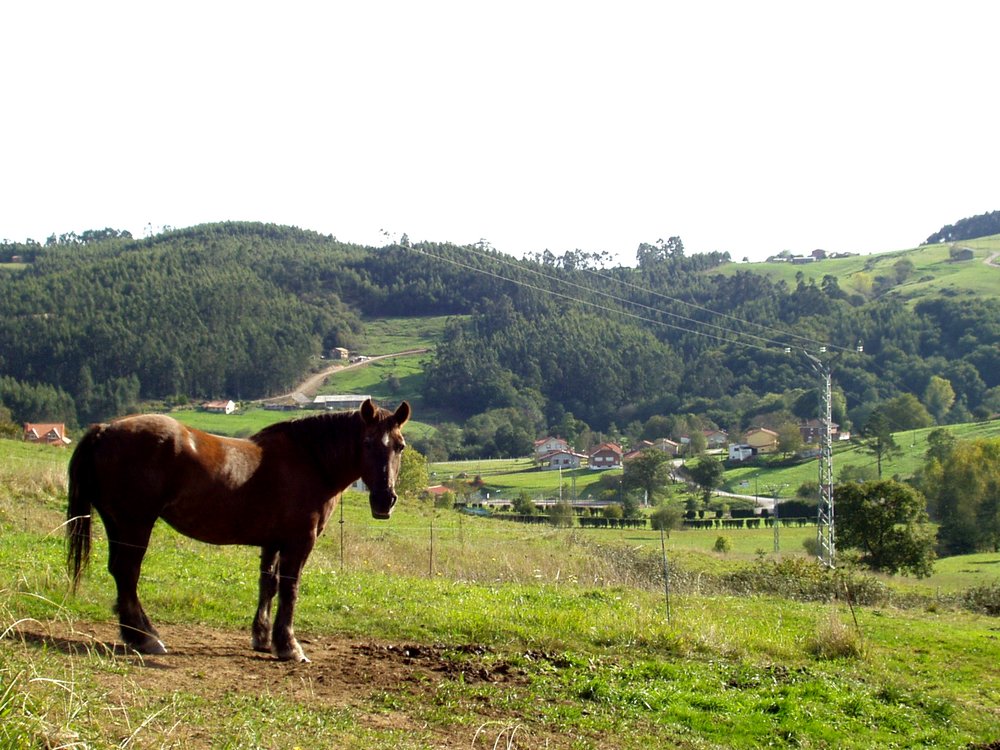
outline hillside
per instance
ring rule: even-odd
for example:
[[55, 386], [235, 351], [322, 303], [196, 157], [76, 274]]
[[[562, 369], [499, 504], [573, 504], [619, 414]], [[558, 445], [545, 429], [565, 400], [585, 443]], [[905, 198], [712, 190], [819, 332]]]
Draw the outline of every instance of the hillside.
[[[286, 392], [325, 364], [319, 357], [333, 345], [364, 352], [401, 351], [419, 338], [432, 350], [422, 358], [366, 371], [359, 379], [330, 387], [377, 393], [383, 399], [413, 398], [444, 438], [424, 448], [453, 457], [524, 455], [533, 438], [551, 431], [587, 444], [605, 437], [655, 437], [713, 426], [736, 432], [750, 425], [779, 425], [815, 414], [814, 378], [806, 354], [825, 346], [836, 369], [836, 422], [862, 427], [872, 410], [909, 394], [922, 402], [933, 377], [946, 381], [947, 404], [933, 419], [955, 423], [1000, 410], [1000, 302], [991, 278], [1000, 270], [982, 263], [998, 239], [972, 240], [974, 260], [949, 263], [943, 245], [867, 258], [822, 261], [801, 271], [789, 264], [735, 265], [722, 253], [686, 256], [679, 238], [639, 246], [637, 267], [602, 268], [603, 257], [579, 252], [515, 260], [483, 246], [432, 244], [361, 247], [290, 227], [232, 222], [179, 230], [140, 241], [106, 232], [23, 249], [20, 268], [0, 276], [0, 400], [13, 421], [63, 421], [73, 426], [140, 408], [164, 408], [220, 396], [248, 402]], [[872, 278], [871, 294], [863, 293], [865, 276]], [[896, 284], [881, 282], [889, 267]]]
[[[827, 276], [835, 277], [840, 288], [867, 300], [882, 296], [896, 296], [912, 305], [922, 299], [940, 296], [983, 299], [1000, 297], [1000, 235], [942, 244], [936, 243], [907, 250], [841, 258], [822, 259], [798, 265], [787, 261], [731, 264], [710, 271], [722, 275], [732, 275], [742, 271], [748, 271], [788, 285], [795, 285], [800, 274], [819, 283]], [[971, 251], [968, 256], [956, 261], [953, 254], [964, 249]]]

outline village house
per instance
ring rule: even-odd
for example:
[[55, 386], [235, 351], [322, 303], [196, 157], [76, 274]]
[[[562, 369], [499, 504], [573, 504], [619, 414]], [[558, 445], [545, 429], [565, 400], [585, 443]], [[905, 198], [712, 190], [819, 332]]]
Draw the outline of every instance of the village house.
[[772, 430], [761, 427], [748, 429], [743, 435], [743, 440], [744, 444], [748, 445], [757, 453], [769, 453], [776, 452], [778, 447], [778, 433]]
[[582, 460], [587, 457], [583, 454], [568, 450], [557, 450], [538, 458], [543, 470], [550, 470], [575, 469], [580, 468]]
[[214, 400], [203, 402], [201, 405], [202, 410], [212, 413], [233, 414], [237, 408], [236, 403], [231, 400]]
[[670, 455], [675, 457], [680, 455], [682, 448], [681, 444], [668, 438], [660, 438], [654, 442], [654, 447]]
[[[819, 444], [824, 424], [821, 420], [815, 418], [800, 423], [799, 428], [803, 443], [808, 444]], [[839, 424], [832, 422], [830, 424], [831, 440], [839, 440]]]
[[329, 350], [328, 355], [331, 360], [349, 360], [349, 350], [342, 347], [334, 347]]
[[661, 438], [655, 441], [642, 440], [635, 444], [634, 448], [623, 456], [623, 460], [627, 461], [643, 452], [645, 450], [652, 448], [660, 451], [672, 456], [678, 456], [681, 451], [681, 444], [667, 438]]
[[623, 454], [621, 447], [614, 443], [603, 443], [590, 453], [588, 457], [588, 465], [591, 470], [601, 470], [613, 468], [619, 468], [622, 466]]
[[547, 455], [557, 451], [569, 451], [570, 447], [565, 439], [557, 437], [548, 436], [542, 439], [534, 441], [534, 453], [536, 460], [540, 460]]
[[65, 436], [65, 425], [61, 423], [25, 423], [24, 428], [23, 439], [27, 442], [31, 442], [42, 443], [51, 445], [64, 446], [70, 444], [71, 440]]
[[707, 429], [702, 431], [705, 435], [707, 448], [712, 449], [718, 449], [723, 448], [728, 444], [729, 440], [728, 434], [725, 430]]

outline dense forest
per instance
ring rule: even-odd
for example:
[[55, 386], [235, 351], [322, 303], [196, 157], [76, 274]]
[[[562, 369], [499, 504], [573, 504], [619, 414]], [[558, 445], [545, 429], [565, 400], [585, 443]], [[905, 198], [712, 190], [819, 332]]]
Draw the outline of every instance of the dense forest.
[[[424, 402], [445, 420], [490, 432], [491, 445], [477, 447], [497, 454], [515, 452], [544, 430], [570, 436], [589, 430], [613, 434], [628, 427], [636, 435], [653, 421], [720, 426], [731, 431], [816, 414], [810, 359], [823, 343], [836, 378], [835, 420], [862, 426], [877, 406], [894, 420], [960, 421], [1000, 410], [1000, 307], [996, 299], [928, 299], [912, 307], [890, 296], [871, 300], [842, 291], [835, 277], [775, 283], [748, 271], [728, 276], [706, 272], [730, 261], [726, 253], [686, 255], [680, 237], [639, 246], [634, 267], [611, 266], [606, 255], [574, 252], [515, 260], [481, 244], [469, 247], [402, 241], [376, 249], [289, 227], [248, 223], [225, 223], [169, 232], [139, 240], [111, 229], [0, 246], [0, 260], [22, 259], [24, 268], [0, 273], [0, 401], [15, 421], [59, 420], [78, 425], [129, 410], [143, 399], [258, 398], [284, 391], [305, 373], [315, 355], [333, 346], [358, 347], [368, 317], [454, 315], [427, 372]], [[899, 408], [903, 396], [914, 398], [921, 410]]]

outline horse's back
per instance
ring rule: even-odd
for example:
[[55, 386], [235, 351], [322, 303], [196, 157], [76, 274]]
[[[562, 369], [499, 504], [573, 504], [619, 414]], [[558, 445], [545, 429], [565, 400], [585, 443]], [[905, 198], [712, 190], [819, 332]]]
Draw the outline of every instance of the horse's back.
[[157, 497], [165, 501], [182, 487], [197, 481], [198, 477], [207, 475], [212, 469], [207, 465], [217, 462], [217, 456], [223, 451], [218, 447], [223, 439], [189, 428], [171, 417], [164, 415], [151, 414], [125, 417], [92, 428], [94, 439], [90, 441], [91, 459], [101, 476], [101, 483], [106, 491], [130, 493], [140, 490], [146, 497]]

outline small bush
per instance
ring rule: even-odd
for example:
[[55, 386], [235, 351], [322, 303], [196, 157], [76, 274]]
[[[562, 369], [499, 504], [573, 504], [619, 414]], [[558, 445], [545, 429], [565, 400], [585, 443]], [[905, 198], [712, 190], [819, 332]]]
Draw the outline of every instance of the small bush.
[[721, 553], [727, 553], [731, 551], [732, 546], [728, 537], [723, 536], [719, 536], [716, 540], [713, 547], [714, 551]]

